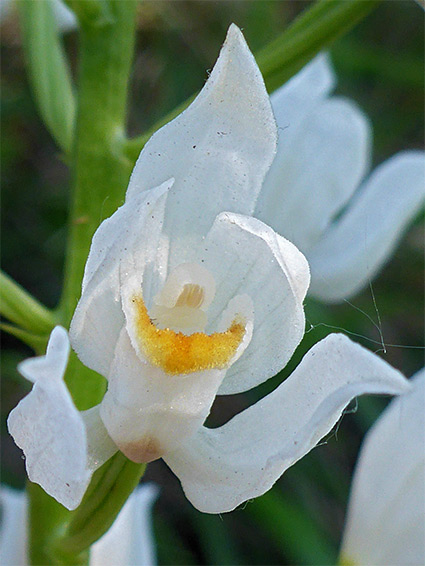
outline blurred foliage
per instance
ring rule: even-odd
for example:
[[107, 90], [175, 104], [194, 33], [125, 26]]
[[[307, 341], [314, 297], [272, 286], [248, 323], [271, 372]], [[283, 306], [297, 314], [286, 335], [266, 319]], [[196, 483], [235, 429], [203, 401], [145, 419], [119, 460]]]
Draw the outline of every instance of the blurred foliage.
[[[359, 400], [346, 414], [341, 425], [323, 443], [284, 475], [271, 492], [255, 502], [249, 502], [229, 515], [213, 516], [198, 514], [185, 499], [177, 479], [161, 461], [149, 465], [145, 478], [160, 483], [161, 491], [155, 514], [159, 564], [290, 564], [297, 560], [287, 542], [293, 538], [306, 553], [301, 560], [316, 565], [336, 557], [352, 471], [363, 435], [387, 402], [381, 398], [367, 398]], [[17, 20], [12, 17], [2, 23], [1, 53], [2, 63], [2, 141], [1, 148], [2, 182], [2, 264], [6, 272], [50, 308], [56, 305], [61, 291], [69, 188], [68, 171], [56, 147], [36, 113], [23, 63]], [[145, 1], [140, 5], [139, 26], [132, 79], [131, 108], [128, 130], [132, 136], [141, 133], [202, 86], [215, 60], [229, 24], [234, 22], [241, 27], [254, 53], [274, 38], [309, 2], [297, 1]], [[384, 2], [349, 34], [335, 43], [331, 52], [338, 77], [338, 93], [356, 100], [372, 120], [374, 131], [374, 165], [400, 150], [423, 146], [424, 65], [423, 11], [412, 1]], [[289, 367], [255, 391], [217, 400], [211, 417], [214, 424], [221, 423], [275, 387], [298, 362], [307, 348], [334, 329], [341, 329], [375, 352], [385, 350], [384, 358], [408, 376], [423, 366], [423, 216], [409, 230], [393, 257], [370, 288], [343, 305], [329, 307], [309, 300], [306, 307], [308, 332]], [[16, 363], [31, 353], [10, 335], [3, 338], [2, 479], [17, 488], [25, 484], [21, 454], [5, 432], [6, 415], [29, 388], [16, 372]], [[77, 68], [77, 34], [71, 33], [64, 38], [74, 74]], [[321, 548], [313, 546], [320, 539]]]

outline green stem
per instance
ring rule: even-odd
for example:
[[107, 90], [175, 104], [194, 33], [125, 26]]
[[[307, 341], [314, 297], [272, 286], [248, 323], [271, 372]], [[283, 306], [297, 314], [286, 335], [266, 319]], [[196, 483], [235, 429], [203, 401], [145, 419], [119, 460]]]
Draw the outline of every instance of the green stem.
[[118, 513], [131, 493], [137, 485], [146, 468], [146, 464], [137, 464], [128, 460], [122, 453], [118, 452], [96, 472], [80, 506], [74, 513], [65, 534], [56, 541], [55, 548], [56, 554], [61, 557], [83, 552], [104, 533], [109, 529]]
[[55, 324], [55, 318], [54, 314], [40, 303], [19, 285], [15, 282], [4, 272], [0, 272], [0, 314], [8, 319], [13, 323], [25, 330], [35, 334], [49, 334]]
[[53, 559], [51, 551], [52, 542], [63, 528], [63, 524], [69, 519], [70, 513], [61, 505], [53, 499], [48, 496], [41, 487], [28, 481], [27, 490], [30, 503], [29, 510], [29, 523], [30, 527], [29, 538], [33, 543], [29, 543], [29, 560], [32, 565], [43, 566], [56, 563]]
[[[128, 83], [134, 47], [136, 2], [130, 1], [111, 0], [108, 5], [113, 18], [113, 23], [100, 26], [81, 25], [80, 64], [76, 140], [73, 164], [74, 185], [66, 262], [64, 290], [60, 307], [60, 316], [64, 325], [68, 326], [80, 295], [83, 273], [94, 232], [104, 218], [110, 216], [123, 201], [132, 165], [124, 156], [122, 151], [126, 119]], [[92, 406], [99, 402], [104, 392], [104, 383], [98, 379], [98, 387], [92, 386], [96, 377], [88, 379], [77, 359], [73, 358], [68, 368], [66, 380], [78, 408]]]
[[122, 150], [126, 119], [126, 109], [129, 77], [134, 45], [136, 2], [130, 1], [111, 0], [110, 7], [114, 20], [112, 24], [92, 27], [83, 25], [81, 29], [80, 50], [79, 90], [77, 116], [76, 140], [73, 163], [74, 184], [65, 275], [65, 286], [61, 304], [61, 312], [64, 323], [69, 323], [80, 293], [83, 273], [93, 235], [102, 220], [113, 213], [122, 202], [132, 165], [124, 156]]
[[[80, 294], [83, 273], [93, 235], [100, 222], [112, 213], [122, 203], [132, 165], [124, 156], [122, 150], [126, 120], [127, 89], [133, 53], [135, 31], [136, 1], [107, 0], [112, 22], [99, 26], [82, 23], [80, 27], [80, 61], [75, 145], [72, 156], [71, 168], [73, 187], [64, 290], [57, 316], [64, 326], [68, 326]], [[35, 488], [30, 490], [30, 504], [32, 523], [30, 529], [30, 545], [33, 564], [78, 564], [87, 563], [88, 557], [77, 546], [64, 548], [62, 555], [51, 556], [52, 535], [56, 540], [71, 515], [41, 490]], [[104, 380], [83, 366], [75, 356], [71, 356], [66, 378], [71, 393], [78, 408], [91, 407], [101, 400], [104, 390]], [[118, 497], [116, 505], [105, 504], [103, 514], [109, 509], [109, 520], [111, 524], [125, 499]], [[49, 521], [39, 521], [38, 513], [48, 513]], [[127, 482], [133, 490], [134, 482]]]
[[[348, 31], [378, 5], [381, 0], [318, 0], [311, 8], [307, 9], [297, 18], [292, 22], [290, 26], [256, 55], [257, 62], [262, 73], [269, 92], [273, 91], [289, 79], [320, 51], [330, 45], [339, 37]], [[142, 135], [127, 141], [125, 145], [125, 151], [128, 158], [134, 163], [142, 149], [153, 133], [181, 113], [193, 100], [193, 96], [162, 118]]]

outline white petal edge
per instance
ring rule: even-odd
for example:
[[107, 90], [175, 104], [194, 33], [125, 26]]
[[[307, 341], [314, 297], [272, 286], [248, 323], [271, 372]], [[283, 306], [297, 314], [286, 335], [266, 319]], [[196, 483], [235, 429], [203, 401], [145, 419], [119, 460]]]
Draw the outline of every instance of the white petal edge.
[[411, 379], [412, 390], [392, 401], [368, 433], [362, 446], [353, 480], [342, 547], [342, 557], [350, 564], [384, 566], [389, 564], [406, 565], [419, 565], [425, 562], [425, 368]]
[[369, 168], [371, 149], [371, 135], [369, 121], [362, 111], [350, 100], [338, 97], [333, 97], [319, 102], [298, 126], [296, 132], [292, 132], [290, 146], [281, 142], [287, 131], [280, 128], [280, 138], [277, 155], [268, 173], [257, 209], [256, 216], [268, 224], [280, 234], [287, 238], [305, 253], [316, 243], [333, 218], [347, 202], [359, 185]]
[[[127, 200], [131, 200], [141, 192], [173, 176], [176, 180], [167, 201], [164, 229], [170, 239], [172, 247], [171, 269], [179, 263], [192, 260], [186, 258], [185, 254], [192, 244], [186, 240], [190, 233], [194, 239], [206, 234], [218, 213], [227, 210], [251, 215], [265, 175], [273, 159], [276, 148], [276, 127], [270, 103], [261, 74], [240, 30], [232, 23], [212, 73], [198, 97], [182, 114], [155, 133], [144, 148], [133, 171], [127, 193]], [[172, 259], [176, 253], [179, 260]]]
[[319, 299], [330, 302], [338, 302], [350, 297], [367, 285], [390, 256], [402, 236], [408, 225], [424, 204], [425, 198], [425, 153], [420, 151], [405, 151], [394, 156], [375, 169], [370, 177], [348, 205], [346, 211], [341, 218], [331, 225], [321, 240], [307, 253], [312, 275], [310, 293]]
[[24, 452], [26, 459], [26, 469], [30, 480], [42, 486], [45, 491], [69, 509], [73, 509], [77, 507], [88, 485], [91, 475], [86, 468], [87, 460], [87, 441], [84, 423], [81, 415], [76, 408], [64, 382], [63, 377], [69, 354], [69, 339], [65, 329], [57, 325], [51, 333], [46, 355], [37, 358], [26, 360], [18, 366], [18, 370], [28, 379], [34, 382], [33, 390], [10, 412], [7, 423], [9, 431], [15, 442]]
[[216, 331], [214, 325], [231, 299], [240, 294], [246, 294], [251, 298], [254, 308], [254, 323], [252, 339], [243, 355], [230, 367], [220, 388], [219, 394], [230, 394], [248, 390], [274, 375], [286, 365], [303, 336], [305, 328], [303, 302], [309, 283], [309, 268], [304, 257], [295, 246], [274, 232], [271, 228], [254, 218], [226, 212], [219, 215], [198, 252], [198, 260], [209, 270], [216, 280], [216, 296], [208, 311], [209, 326], [206, 331]]
[[0, 538], [0, 563], [4, 566], [26, 566], [29, 564], [27, 556], [28, 548], [28, 536], [27, 529], [28, 507], [26, 493], [2, 485], [0, 489], [1, 515]]
[[163, 247], [167, 248], [166, 242], [162, 241], [162, 227], [165, 204], [168, 192], [174, 181], [170, 179], [161, 185], [143, 193], [121, 207], [109, 218], [102, 222], [93, 238], [88, 259], [86, 264], [81, 297], [74, 314], [70, 329], [70, 335], [72, 346], [83, 363], [107, 378], [120, 332], [125, 322], [120, 299], [120, 277], [126, 271], [138, 271], [141, 279], [143, 275], [146, 265], [150, 264], [156, 274], [159, 270], [158, 264], [167, 259], [167, 251], [161, 252]]
[[153, 484], [145, 484], [138, 487], [130, 496], [109, 530], [91, 547], [89, 566], [154, 566], [156, 562], [156, 557], [151, 514], [153, 505], [157, 497], [159, 489]]
[[377, 356], [340, 334], [332, 334], [312, 347], [289, 378], [273, 392], [217, 429], [207, 429], [203, 426], [198, 434], [179, 449], [164, 456], [166, 463], [179, 478], [187, 497], [196, 508], [203, 512], [216, 513], [231, 511], [242, 502], [265, 493], [286, 470], [311, 450], [337, 423], [350, 400], [361, 394], [370, 393], [399, 394], [409, 390], [409, 383], [401, 374]]

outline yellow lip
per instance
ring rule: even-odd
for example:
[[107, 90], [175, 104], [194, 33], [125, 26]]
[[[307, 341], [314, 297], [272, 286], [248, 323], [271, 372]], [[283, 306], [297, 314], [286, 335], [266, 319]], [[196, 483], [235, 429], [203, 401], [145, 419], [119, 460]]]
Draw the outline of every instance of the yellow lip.
[[149, 317], [143, 298], [135, 295], [132, 299], [135, 309], [137, 337], [144, 353], [148, 360], [154, 365], [173, 375], [184, 374], [211, 369], [225, 369], [236, 352], [238, 347], [241, 343], [245, 333], [245, 322], [238, 316], [226, 331], [209, 335], [200, 332], [188, 335], [168, 329], [158, 329]]

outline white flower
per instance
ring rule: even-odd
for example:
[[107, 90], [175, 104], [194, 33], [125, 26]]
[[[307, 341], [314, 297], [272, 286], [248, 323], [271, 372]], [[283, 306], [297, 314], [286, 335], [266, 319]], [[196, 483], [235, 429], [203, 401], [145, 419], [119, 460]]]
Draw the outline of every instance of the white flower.
[[369, 120], [352, 101], [338, 96], [330, 96], [336, 81], [328, 56], [321, 54], [270, 97], [279, 128], [279, 140], [277, 156], [268, 174], [256, 207], [255, 215], [291, 241], [306, 255], [310, 265], [312, 280], [309, 293], [321, 300], [335, 302], [348, 298], [365, 287], [390, 256], [409, 223], [423, 206], [425, 199], [425, 155], [423, 151], [403, 151], [392, 157], [369, 174], [371, 151], [371, 128]]
[[[151, 566], [156, 563], [151, 521], [151, 509], [157, 495], [157, 488], [151, 483], [137, 488], [129, 498], [108, 531], [91, 547], [89, 566]], [[2, 511], [2, 520], [0, 530], [0, 563], [4, 566], [26, 566], [30, 564], [28, 556], [28, 503], [26, 492], [13, 489], [5, 486], [0, 486], [0, 499]]]
[[[275, 153], [276, 127], [260, 72], [238, 28], [232, 25], [216, 65], [202, 92], [187, 110], [153, 136], [142, 152], [133, 173], [124, 205], [100, 226], [93, 239], [83, 281], [82, 294], [71, 325], [71, 343], [84, 364], [108, 378], [108, 390], [100, 405], [84, 413], [88, 456], [77, 455], [88, 475], [118, 448], [135, 462], [148, 462], [162, 456], [181, 481], [187, 497], [200, 510], [213, 513], [232, 510], [243, 501], [266, 492], [287, 468], [308, 452], [334, 426], [350, 399], [362, 393], [402, 393], [408, 386], [402, 375], [377, 357], [341, 335], [332, 335], [314, 346], [291, 376], [276, 391], [214, 431], [203, 426], [216, 395], [244, 392], [276, 374], [289, 360], [304, 334], [303, 302], [309, 282], [308, 263], [295, 246], [251, 215], [267, 171]], [[37, 439], [22, 433], [30, 424], [33, 403], [17, 407], [9, 418], [9, 429], [26, 454], [28, 468], [37, 460]], [[63, 461], [58, 458], [38, 481], [60, 502], [70, 495], [66, 487], [47, 475], [61, 476]], [[60, 434], [50, 440], [56, 453], [73, 448]], [[86, 477], [80, 470], [80, 482], [73, 492], [71, 505], [77, 506]], [[64, 403], [67, 412], [78, 415], [76, 408]], [[44, 427], [50, 418], [46, 410]]]
[[398, 565], [422, 566], [425, 562], [425, 370], [421, 370], [411, 381], [413, 386], [411, 391], [392, 401], [367, 435], [360, 454], [353, 481], [342, 548], [342, 564], [379, 566]]

